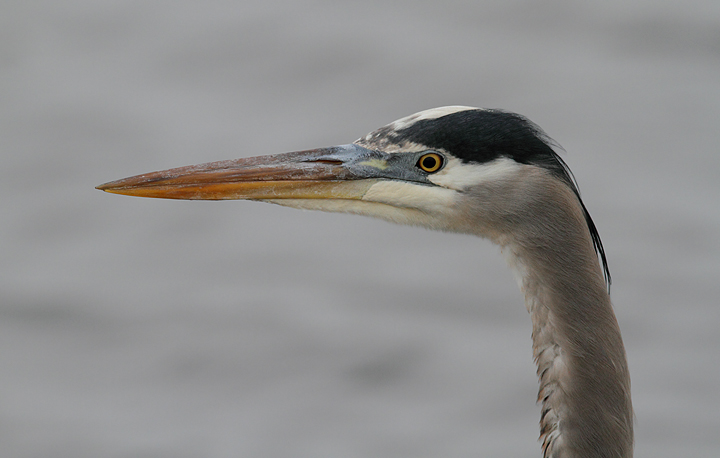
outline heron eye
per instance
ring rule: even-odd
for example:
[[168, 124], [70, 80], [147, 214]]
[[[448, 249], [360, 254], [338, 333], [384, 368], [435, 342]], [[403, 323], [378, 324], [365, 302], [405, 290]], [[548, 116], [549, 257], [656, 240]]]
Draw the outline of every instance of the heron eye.
[[431, 173], [438, 171], [442, 167], [443, 163], [443, 157], [436, 153], [427, 153], [420, 157], [417, 163], [417, 166], [426, 172]]

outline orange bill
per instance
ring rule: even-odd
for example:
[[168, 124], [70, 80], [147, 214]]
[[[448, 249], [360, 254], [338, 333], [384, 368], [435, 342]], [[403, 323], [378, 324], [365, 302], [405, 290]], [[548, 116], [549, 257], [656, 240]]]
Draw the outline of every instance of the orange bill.
[[360, 199], [365, 192], [376, 180], [371, 168], [360, 164], [377, 161], [377, 152], [352, 144], [335, 147], [209, 163], [143, 174], [99, 185], [97, 189], [112, 193], [143, 197], [198, 200], [250, 199]]

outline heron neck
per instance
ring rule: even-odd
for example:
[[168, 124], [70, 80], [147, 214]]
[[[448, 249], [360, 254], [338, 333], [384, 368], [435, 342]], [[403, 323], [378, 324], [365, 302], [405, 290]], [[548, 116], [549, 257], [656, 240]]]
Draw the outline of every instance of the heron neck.
[[538, 402], [542, 403], [541, 438], [545, 457], [632, 457], [633, 440], [629, 374], [621, 335], [603, 279], [599, 264], [583, 219], [566, 217], [561, 227], [555, 227], [547, 221], [539, 221], [543, 231], [533, 230], [504, 249], [516, 272], [533, 325], [533, 350], [539, 381]]

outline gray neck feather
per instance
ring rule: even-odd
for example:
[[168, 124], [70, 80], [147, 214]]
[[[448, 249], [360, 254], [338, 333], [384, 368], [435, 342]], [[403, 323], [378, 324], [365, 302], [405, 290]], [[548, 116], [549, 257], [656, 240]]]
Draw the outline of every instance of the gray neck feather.
[[[545, 176], [533, 176], [532, 194], [526, 194], [525, 214], [514, 212], [511, 218], [500, 214], [494, 222], [498, 234], [512, 233], [512, 237], [491, 237], [502, 246], [510, 265], [515, 269], [533, 324], [532, 340], [540, 386], [538, 400], [542, 405], [540, 425], [544, 457], [631, 457], [633, 452], [633, 433], [629, 375], [623, 343], [601, 270], [578, 199], [569, 188]], [[508, 197], [518, 201], [518, 194]]]

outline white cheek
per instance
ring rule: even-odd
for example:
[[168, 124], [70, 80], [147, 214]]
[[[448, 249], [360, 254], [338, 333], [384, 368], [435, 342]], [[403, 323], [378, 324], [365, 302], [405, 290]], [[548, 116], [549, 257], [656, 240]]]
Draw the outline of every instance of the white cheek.
[[524, 167], [512, 159], [506, 158], [499, 158], [486, 164], [464, 164], [459, 159], [451, 157], [443, 169], [438, 173], [428, 176], [428, 179], [439, 186], [460, 191], [480, 184], [494, 181], [507, 180], [518, 175], [518, 169]]
[[382, 181], [371, 186], [362, 198], [363, 201], [375, 202], [387, 204], [395, 207], [416, 209], [437, 216], [447, 213], [455, 201], [456, 196], [456, 192], [452, 190], [440, 187], [420, 185], [397, 181]]
[[371, 186], [361, 199], [268, 199], [264, 201], [294, 208], [332, 212], [350, 213], [374, 217], [401, 224], [421, 226], [438, 230], [457, 230], [452, 223], [457, 220], [456, 207], [457, 192], [444, 188], [392, 181], [381, 181]]
[[330, 212], [348, 213], [353, 214], [373, 217], [399, 224], [420, 226], [438, 230], [447, 230], [442, 221], [422, 211], [411, 208], [400, 208], [382, 203], [359, 200], [331, 199], [265, 199], [264, 202], [273, 203], [283, 206], [307, 210], [316, 210]]

